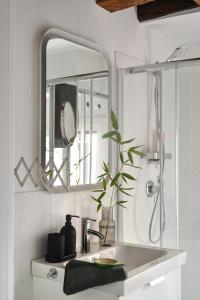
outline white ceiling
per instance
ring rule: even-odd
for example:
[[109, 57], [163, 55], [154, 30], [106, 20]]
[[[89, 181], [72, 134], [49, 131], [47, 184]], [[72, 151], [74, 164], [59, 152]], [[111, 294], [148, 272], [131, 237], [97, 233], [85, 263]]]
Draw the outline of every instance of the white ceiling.
[[175, 48], [179, 46], [186, 45], [188, 50], [179, 58], [182, 59], [196, 57], [200, 57], [200, 12], [199, 12], [189, 14], [170, 17], [146, 23], [144, 25], [147, 29], [148, 36], [149, 40], [149, 44], [154, 48], [154, 52], [160, 52], [160, 54], [153, 58], [154, 62], [157, 58], [159, 62], [160, 61], [164, 61], [171, 53]]
[[194, 43], [199, 41], [200, 39], [200, 12], [196, 12], [196, 13], [189, 14], [172, 17], [158, 20], [157, 21], [153, 21], [150, 23], [146, 23], [146, 25], [150, 28], [157, 28], [161, 30], [165, 36], [170, 38], [171, 39], [175, 39], [181, 42], [184, 40], [189, 43]]

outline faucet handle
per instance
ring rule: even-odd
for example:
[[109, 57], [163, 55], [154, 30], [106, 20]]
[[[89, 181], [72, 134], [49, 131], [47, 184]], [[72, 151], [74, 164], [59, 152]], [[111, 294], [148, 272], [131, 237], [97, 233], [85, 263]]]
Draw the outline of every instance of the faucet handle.
[[86, 223], [92, 221], [92, 222], [96, 222], [96, 220], [88, 217], [83, 217], [82, 220], [83, 223]]

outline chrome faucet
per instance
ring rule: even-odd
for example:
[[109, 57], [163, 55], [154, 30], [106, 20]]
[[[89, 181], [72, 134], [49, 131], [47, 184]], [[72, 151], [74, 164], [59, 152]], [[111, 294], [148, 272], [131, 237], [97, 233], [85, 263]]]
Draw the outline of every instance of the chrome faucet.
[[95, 222], [96, 220], [89, 218], [82, 218], [82, 235], [81, 252], [84, 253], [88, 253], [90, 250], [90, 235], [94, 235], [98, 237], [102, 240], [104, 240], [104, 236], [99, 232], [91, 229], [90, 226], [91, 222]]

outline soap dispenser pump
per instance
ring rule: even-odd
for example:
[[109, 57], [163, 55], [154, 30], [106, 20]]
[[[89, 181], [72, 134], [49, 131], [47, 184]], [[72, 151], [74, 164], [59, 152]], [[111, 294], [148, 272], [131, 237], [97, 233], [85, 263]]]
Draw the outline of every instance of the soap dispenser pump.
[[72, 255], [72, 254], [76, 254], [76, 230], [72, 225], [72, 218], [79, 218], [79, 216], [72, 215], [68, 214], [67, 216], [66, 214], [66, 221], [65, 226], [61, 229], [60, 233], [65, 235], [65, 256]]

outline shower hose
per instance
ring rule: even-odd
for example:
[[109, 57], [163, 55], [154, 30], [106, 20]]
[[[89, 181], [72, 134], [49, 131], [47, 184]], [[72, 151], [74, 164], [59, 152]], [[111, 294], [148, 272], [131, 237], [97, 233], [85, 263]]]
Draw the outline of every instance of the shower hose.
[[[149, 241], [153, 244], [155, 244], [159, 242], [163, 233], [165, 229], [166, 220], [165, 209], [165, 205], [163, 197], [163, 192], [161, 196], [161, 186], [163, 183], [164, 172], [165, 164], [165, 146], [164, 141], [162, 138], [163, 153], [162, 157], [163, 161], [163, 167], [162, 171], [161, 178], [158, 178], [158, 189], [154, 196], [154, 205], [150, 221], [149, 228]], [[153, 236], [153, 225], [156, 215], [157, 208], [159, 204], [159, 198], [161, 202], [161, 210], [163, 210], [159, 212], [163, 214], [163, 223], [161, 226], [161, 231], [158, 237], [154, 239]]]

